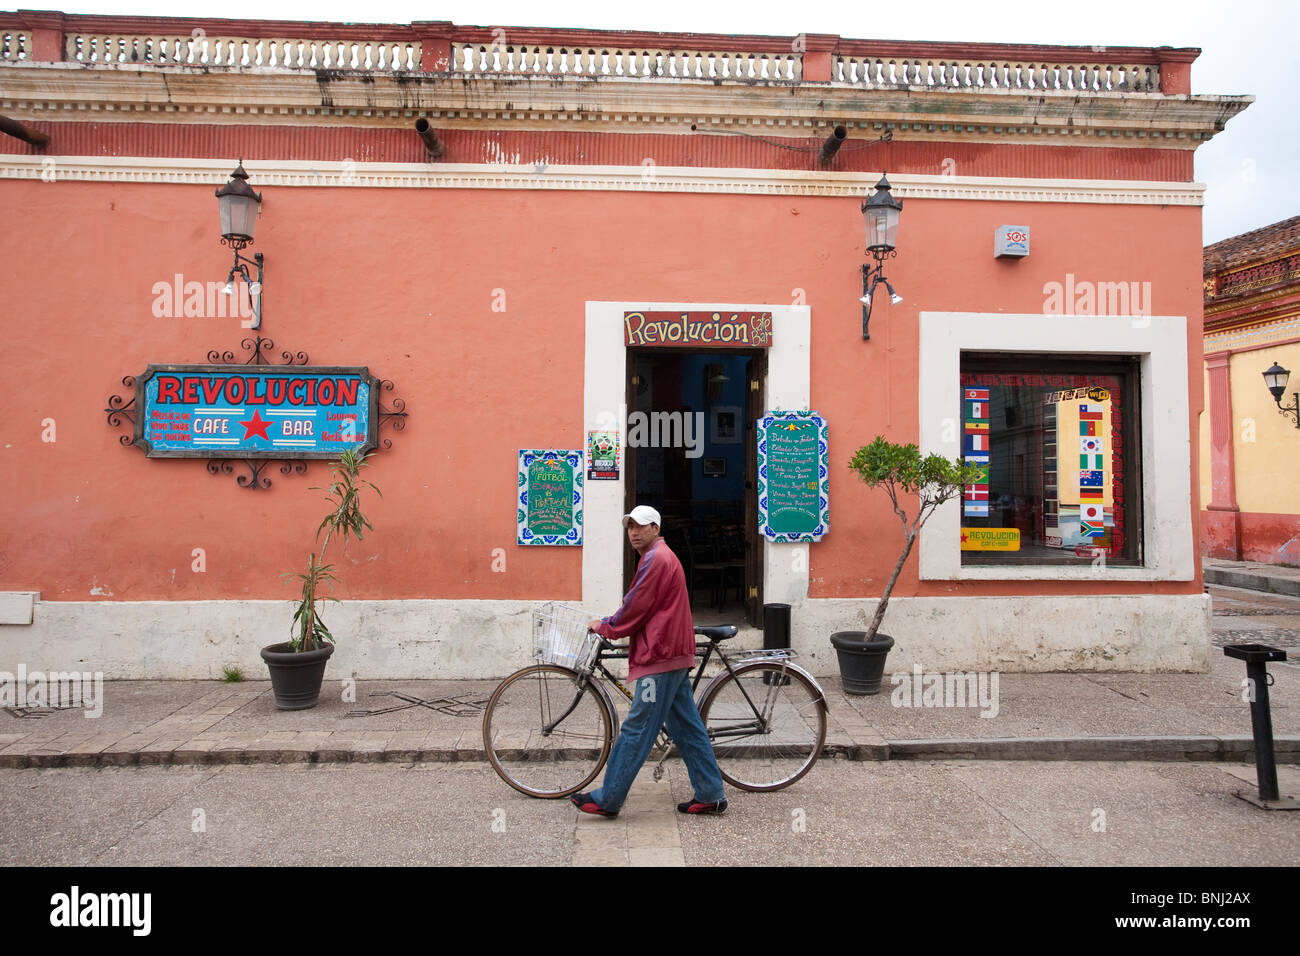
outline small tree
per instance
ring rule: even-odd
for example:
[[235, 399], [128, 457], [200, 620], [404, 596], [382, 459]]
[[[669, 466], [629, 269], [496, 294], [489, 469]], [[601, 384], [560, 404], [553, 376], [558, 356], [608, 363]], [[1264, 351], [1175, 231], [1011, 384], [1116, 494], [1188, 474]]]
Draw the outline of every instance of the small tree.
[[355, 450], [342, 451], [337, 461], [331, 463], [332, 482], [328, 489], [314, 487], [309, 490], [327, 490], [327, 499], [332, 507], [317, 529], [316, 539], [320, 540], [322, 531], [325, 536], [319, 554], [319, 563], [315, 552], [310, 555], [306, 573], [286, 573], [285, 577], [295, 577], [302, 582], [302, 594], [291, 624], [291, 645], [294, 652], [315, 650], [320, 642], [333, 642], [333, 638], [320, 616], [316, 606], [318, 600], [337, 600], [336, 598], [318, 596], [321, 586], [327, 584], [332, 588], [336, 580], [332, 566], [324, 564], [325, 553], [332, 536], [337, 533], [342, 540], [345, 548], [349, 535], [361, 541], [364, 530], [373, 528], [360, 509], [360, 484], [364, 484], [382, 498], [382, 494], [373, 484], [359, 478], [361, 468], [369, 466], [364, 454]]
[[[937, 454], [922, 457], [916, 444], [896, 445], [878, 435], [872, 443], [857, 450], [849, 465], [868, 486], [884, 488], [903, 526], [904, 546], [884, 590], [873, 618], [866, 632], [866, 640], [872, 640], [881, 625], [892, 591], [923, 525], [941, 504], [961, 495], [965, 485], [980, 482], [985, 474], [984, 466], [963, 464], [962, 460], [949, 460]], [[900, 496], [919, 495], [917, 510], [911, 519], [900, 501]]]

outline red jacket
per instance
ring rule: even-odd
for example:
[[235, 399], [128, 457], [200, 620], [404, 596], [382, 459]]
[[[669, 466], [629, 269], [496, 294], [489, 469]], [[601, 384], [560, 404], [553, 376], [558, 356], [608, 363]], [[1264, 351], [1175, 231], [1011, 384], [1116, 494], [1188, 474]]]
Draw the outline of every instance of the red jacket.
[[629, 636], [629, 680], [637, 680], [642, 676], [689, 668], [695, 663], [695, 642], [689, 595], [682, 565], [661, 537], [640, 560], [633, 583], [618, 611], [603, 620], [597, 632], [610, 641]]

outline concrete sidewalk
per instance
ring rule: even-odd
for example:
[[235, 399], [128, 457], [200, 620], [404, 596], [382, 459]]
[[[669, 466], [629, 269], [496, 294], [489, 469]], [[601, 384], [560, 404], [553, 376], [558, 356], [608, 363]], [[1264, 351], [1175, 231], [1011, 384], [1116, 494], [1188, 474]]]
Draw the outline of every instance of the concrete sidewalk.
[[[354, 701], [344, 701], [344, 681], [326, 681], [318, 707], [293, 713], [276, 710], [268, 680], [228, 684], [199, 681], [118, 681], [105, 684], [102, 717], [87, 719], [82, 709], [34, 711], [0, 709], [0, 768], [127, 765], [323, 762], [414, 762], [483, 760], [482, 708], [498, 681], [358, 681]], [[980, 707], [894, 707], [888, 674], [878, 697], [844, 696], [837, 678], [822, 679], [829, 703], [828, 755], [849, 759], [1196, 760], [1253, 760], [1249, 706], [1243, 699], [1244, 663], [1227, 658], [1214, 646], [1210, 674], [1001, 674], [996, 713], [982, 718]], [[1279, 762], [1300, 762], [1300, 666], [1273, 664], [1272, 717]]]

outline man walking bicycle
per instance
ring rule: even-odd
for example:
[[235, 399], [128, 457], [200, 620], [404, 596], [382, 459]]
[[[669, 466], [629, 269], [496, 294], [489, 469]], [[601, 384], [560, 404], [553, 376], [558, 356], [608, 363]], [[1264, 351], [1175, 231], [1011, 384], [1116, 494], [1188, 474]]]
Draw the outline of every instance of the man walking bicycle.
[[620, 608], [612, 616], [589, 622], [589, 628], [610, 641], [629, 636], [629, 680], [634, 682], [631, 707], [611, 754], [601, 789], [572, 795], [570, 800], [583, 812], [616, 818], [636, 776], [654, 746], [660, 727], [665, 727], [685, 762], [695, 797], [677, 806], [684, 813], [723, 813], [727, 807], [722, 780], [706, 730], [695, 705], [689, 677], [695, 658], [695, 638], [688, 591], [680, 562], [659, 534], [661, 521], [658, 510], [641, 504], [622, 518], [631, 546], [641, 555], [635, 578]]

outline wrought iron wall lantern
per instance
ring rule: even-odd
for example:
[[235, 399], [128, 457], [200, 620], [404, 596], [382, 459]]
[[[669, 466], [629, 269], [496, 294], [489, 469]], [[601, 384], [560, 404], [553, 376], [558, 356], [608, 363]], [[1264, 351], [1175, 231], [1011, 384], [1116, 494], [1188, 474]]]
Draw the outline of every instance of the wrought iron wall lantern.
[[895, 248], [902, 205], [902, 201], [893, 197], [886, 175], [882, 174], [874, 193], [862, 204], [867, 246], [866, 251], [874, 257], [875, 264], [864, 263], [862, 267], [863, 293], [861, 299], [863, 340], [869, 339], [869, 323], [873, 296], [878, 285], [884, 284], [891, 298], [891, 302], [896, 305], [903, 301], [886, 278], [883, 271], [883, 260], [897, 255]]
[[[262, 197], [248, 185], [248, 175], [243, 167], [241, 158], [228, 183], [215, 191], [218, 202], [222, 244], [232, 247], [235, 258], [223, 291], [228, 295], [234, 293], [234, 277], [238, 273], [249, 287], [253, 315], [249, 328], [260, 329], [262, 316], [262, 294], [264, 271], [264, 255], [259, 251], [251, 259], [241, 255], [241, 251], [254, 242], [254, 235]], [[256, 281], [250, 277], [249, 266], [256, 268]]]
[[1293, 393], [1293, 402], [1284, 406], [1281, 402], [1290, 374], [1288, 370], [1275, 363], [1263, 373], [1267, 386], [1275, 401], [1281, 414], [1293, 417], [1296, 421], [1296, 427], [1300, 430], [1300, 392]]

